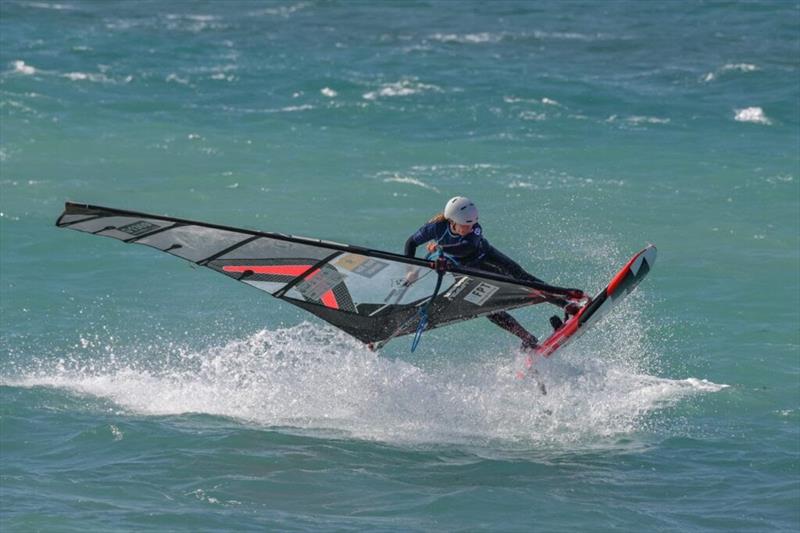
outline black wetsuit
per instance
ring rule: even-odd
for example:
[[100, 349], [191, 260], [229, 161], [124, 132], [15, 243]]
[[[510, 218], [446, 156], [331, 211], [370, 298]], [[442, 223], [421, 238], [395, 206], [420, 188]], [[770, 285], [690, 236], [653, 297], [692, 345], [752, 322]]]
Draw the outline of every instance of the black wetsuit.
[[[526, 281], [542, 282], [542, 280], [530, 274], [514, 261], [493, 247], [489, 243], [483, 236], [481, 227], [478, 223], [473, 226], [472, 232], [463, 237], [451, 231], [449, 222], [445, 220], [437, 222], [432, 222], [423, 226], [406, 241], [405, 248], [405, 256], [414, 257], [417, 246], [433, 240], [445, 255], [454, 259], [461, 265], [495, 273]], [[504, 311], [500, 311], [486, 316], [490, 321], [521, 338], [524, 344], [530, 345], [536, 343], [536, 338], [515, 320], [511, 315]]]

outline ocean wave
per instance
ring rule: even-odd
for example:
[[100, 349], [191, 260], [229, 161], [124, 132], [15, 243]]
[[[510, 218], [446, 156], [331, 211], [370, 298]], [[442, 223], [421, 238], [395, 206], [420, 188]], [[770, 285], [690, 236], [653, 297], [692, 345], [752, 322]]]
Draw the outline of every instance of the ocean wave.
[[422, 83], [413, 79], [403, 79], [396, 82], [383, 84], [378, 90], [366, 92], [362, 95], [365, 100], [375, 100], [379, 98], [398, 97], [407, 96], [429, 92], [440, 93], [444, 92], [442, 88], [435, 85]]
[[24, 186], [36, 186], [45, 184], [50, 183], [46, 180], [35, 180], [31, 179], [27, 180], [14, 180], [4, 179], [0, 181], [0, 186], [8, 186], [17, 187], [21, 185]]
[[175, 73], [170, 73], [165, 79], [166, 82], [171, 83], [177, 83], [183, 85], [189, 85], [190, 81], [188, 78], [182, 77]]
[[519, 118], [523, 120], [530, 121], [543, 121], [547, 119], [547, 115], [544, 113], [532, 111], [524, 111], [519, 114]]
[[547, 190], [592, 187], [621, 187], [625, 186], [625, 181], [611, 178], [590, 178], [578, 177], [563, 172], [559, 173], [549, 173], [537, 176], [534, 178], [519, 176], [514, 177], [505, 187], [512, 189]]
[[213, 15], [207, 15], [185, 14], [167, 14], [166, 17], [167, 20], [185, 20], [195, 22], [210, 22], [220, 20], [220, 17]]
[[426, 184], [435, 183], [438, 190], [450, 190], [454, 193], [467, 187], [476, 181], [492, 178], [501, 174], [505, 171], [506, 166], [487, 163], [464, 164], [452, 163], [447, 164], [413, 165], [404, 170], [394, 170], [390, 172], [381, 172], [377, 176], [390, 178], [397, 177], [416, 180]]
[[541, 99], [531, 98], [524, 98], [513, 96], [504, 96], [503, 99], [504, 102], [510, 104], [514, 104], [518, 103], [540, 105], [559, 107], [563, 107], [559, 102], [553, 99], [546, 97], [542, 97]]
[[280, 6], [276, 7], [272, 7], [250, 11], [247, 13], [248, 17], [275, 16], [286, 18], [294, 13], [305, 9], [311, 6], [312, 4], [308, 2], [303, 2], [292, 5]]
[[284, 113], [297, 112], [311, 110], [315, 109], [315, 106], [308, 104], [304, 104], [302, 105], [281, 107], [283, 108], [269, 109], [265, 110], [265, 112], [270, 113]]
[[600, 33], [589, 34], [576, 32], [564, 32], [535, 30], [531, 32], [497, 32], [453, 33], [435, 33], [428, 36], [426, 40], [448, 44], [465, 44], [474, 45], [499, 43], [505, 40], [514, 41], [533, 39], [540, 41], [577, 41], [590, 42], [617, 37]]
[[127, 31], [135, 29], [151, 29], [156, 28], [176, 32], [201, 33], [208, 30], [215, 31], [229, 29], [229, 25], [221, 16], [205, 14], [189, 14], [172, 13], [163, 15], [157, 14], [151, 17], [135, 18], [124, 18], [106, 19], [105, 28], [112, 31]]
[[746, 122], [765, 125], [771, 125], [772, 121], [765, 115], [763, 109], [760, 107], [749, 107], [741, 109], [734, 109], [734, 120], [741, 122]]
[[626, 122], [636, 125], [641, 124], [666, 124], [670, 123], [670, 119], [666, 118], [643, 116], [630, 116], [625, 119]]
[[719, 77], [719, 75], [731, 72], [738, 72], [747, 73], [760, 70], [758, 66], [746, 63], [739, 63], [735, 64], [726, 64], [714, 71], [706, 74], [703, 78], [704, 83], [713, 81]]
[[108, 84], [129, 83], [133, 80], [133, 76], [129, 75], [118, 79], [111, 77], [103, 73], [68, 72], [70, 73], [61, 74], [61, 76], [72, 81], [88, 81], [94, 83], [104, 83]]
[[30, 7], [40, 9], [46, 9], [60, 11], [72, 11], [80, 9], [74, 5], [58, 3], [38, 2], [24, 2], [20, 4], [26, 7]]
[[64, 73], [52, 70], [43, 70], [28, 64], [23, 60], [16, 60], [11, 63], [12, 72], [24, 75], [33, 75], [58, 76], [73, 81], [79, 82], [86, 81], [96, 83], [114, 84], [123, 83], [129, 83], [134, 79], [132, 75], [128, 75], [119, 77], [114, 77], [107, 74], [108, 67], [101, 65], [101, 72], [83, 72], [77, 71]]
[[605, 121], [609, 123], [620, 122], [633, 126], [638, 126], [644, 124], [669, 124], [671, 120], [668, 118], [645, 116], [640, 116], [636, 115], [625, 117], [620, 117], [617, 115], [611, 115]]
[[430, 40], [445, 43], [476, 44], [487, 43], [494, 43], [499, 41], [503, 38], [504, 34], [499, 34], [484, 32], [479, 33], [459, 34], [448, 34], [436, 33], [429, 36]]
[[461, 171], [473, 171], [477, 170], [480, 171], [507, 168], [503, 165], [499, 165], [488, 163], [477, 163], [475, 164], [444, 164], [422, 165], [415, 165], [410, 168], [416, 171], [430, 171], [434, 172], [454, 170]]
[[388, 183], [398, 183], [414, 185], [419, 187], [433, 191], [437, 193], [440, 193], [439, 189], [420, 180], [416, 178], [395, 175], [384, 179], [383, 182]]
[[[9, 110], [18, 111], [25, 114], [28, 114], [39, 117], [41, 114], [31, 107], [24, 104], [24, 103], [13, 100], [4, 100], [0, 102], [0, 109], [8, 108]], [[1, 162], [4, 159], [0, 159]]]
[[771, 184], [788, 183], [792, 183], [794, 180], [794, 176], [786, 174], [784, 175], [780, 175], [772, 176], [765, 178], [765, 182], [766, 181]]
[[222, 18], [216, 15], [194, 14], [168, 14], [162, 18], [168, 30], [179, 31], [187, 31], [193, 33], [199, 33], [208, 30], [220, 30], [225, 29], [229, 26], [222, 22]]
[[219, 81], [223, 81], [232, 82], [238, 79], [235, 75], [230, 74], [226, 74], [223, 72], [218, 72], [211, 74], [210, 79]]
[[229, 113], [253, 115], [262, 114], [290, 113], [307, 111], [316, 109], [316, 106], [309, 104], [300, 104], [302, 105], [288, 106], [277, 108], [258, 108], [236, 107], [225, 105], [221, 106], [220, 109]]
[[[454, 163], [451, 164], [413, 165], [404, 170], [378, 173], [378, 176], [390, 178], [398, 177], [404, 180], [403, 182], [419, 186], [423, 184], [427, 185], [437, 192], [444, 191], [449, 191], [455, 194], [476, 182], [491, 179], [495, 179], [499, 176], [504, 174], [506, 166], [487, 163], [463, 164]], [[405, 180], [414, 180], [420, 183], [414, 183]]]
[[11, 63], [14, 72], [25, 75], [32, 75], [36, 73], [37, 69], [21, 60], [16, 60]]
[[608, 38], [608, 35], [599, 33], [593, 34], [587, 34], [575, 32], [555, 32], [535, 31], [531, 34], [534, 38], [544, 40], [569, 40], [584, 41], [588, 42], [606, 38]]

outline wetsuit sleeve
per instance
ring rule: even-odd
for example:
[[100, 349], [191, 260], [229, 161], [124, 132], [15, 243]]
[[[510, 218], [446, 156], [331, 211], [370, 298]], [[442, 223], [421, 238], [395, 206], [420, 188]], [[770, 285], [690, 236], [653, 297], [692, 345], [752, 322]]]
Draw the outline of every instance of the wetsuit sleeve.
[[418, 245], [415, 241], [413, 235], [408, 238], [405, 244], [404, 254], [409, 257], [415, 257], [415, 252]]
[[410, 257], [414, 257], [417, 246], [429, 241], [435, 239], [435, 223], [429, 223], [422, 227], [406, 240], [404, 254]]

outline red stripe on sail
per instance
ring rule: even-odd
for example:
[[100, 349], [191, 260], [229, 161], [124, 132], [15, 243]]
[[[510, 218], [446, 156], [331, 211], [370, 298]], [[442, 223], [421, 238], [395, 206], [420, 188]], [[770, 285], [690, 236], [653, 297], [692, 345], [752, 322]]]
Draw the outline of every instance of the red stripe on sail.
[[[250, 266], [246, 265], [228, 265], [223, 267], [224, 272], [243, 272], [250, 271], [256, 274], [268, 274], [295, 277], [299, 276], [306, 272], [312, 265], [254, 265]], [[327, 307], [333, 309], [339, 309], [338, 302], [332, 290], [328, 290], [321, 296], [321, 302]], [[321, 272], [318, 268], [306, 276], [304, 280], [309, 280]]]
[[[321, 302], [327, 307], [333, 309], [340, 309], [332, 288], [324, 293], [321, 297]], [[322, 271], [318, 269], [309, 274], [305, 279], [307, 280], [312, 278]]]
[[333, 292], [333, 290], [329, 290], [322, 295], [321, 300], [324, 305], [329, 308], [335, 309], [339, 309], [339, 305]]
[[243, 272], [250, 271], [256, 274], [269, 274], [295, 277], [301, 275], [309, 269], [312, 265], [255, 265], [251, 266], [243, 265], [227, 265], [222, 267], [224, 272]]

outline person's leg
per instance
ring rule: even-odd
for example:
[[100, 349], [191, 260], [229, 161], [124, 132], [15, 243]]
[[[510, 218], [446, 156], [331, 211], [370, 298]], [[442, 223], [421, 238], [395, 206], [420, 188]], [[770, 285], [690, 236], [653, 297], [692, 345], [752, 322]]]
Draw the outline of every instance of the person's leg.
[[486, 316], [493, 323], [520, 338], [523, 342], [523, 348], [534, 348], [539, 343], [536, 337], [525, 329], [521, 324], [508, 313], [504, 311], [500, 311]]
[[481, 262], [480, 268], [507, 275], [516, 279], [541, 283], [545, 283], [544, 281], [534, 276], [527, 272], [518, 264], [513, 260], [492, 246], [490, 246], [483, 258]]
[[[510, 258], [495, 248], [490, 246], [481, 263], [480, 268], [509, 276], [519, 280], [536, 282], [537, 283], [547, 283], [542, 280], [525, 271], [522, 267]], [[569, 303], [565, 298], [553, 295], [545, 296], [545, 301], [562, 308], [567, 307]], [[576, 310], [567, 308], [566, 311], [575, 314]]]

